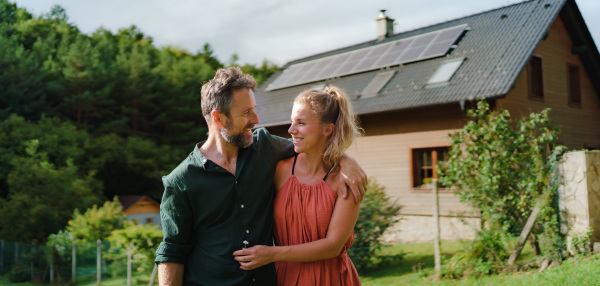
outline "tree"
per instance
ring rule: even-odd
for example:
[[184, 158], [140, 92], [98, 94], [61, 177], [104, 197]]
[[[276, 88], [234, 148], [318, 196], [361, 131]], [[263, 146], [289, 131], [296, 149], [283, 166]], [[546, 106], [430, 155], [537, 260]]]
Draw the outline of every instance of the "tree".
[[74, 238], [82, 242], [94, 242], [98, 240], [104, 240], [111, 235], [112, 232], [122, 228], [125, 218], [122, 210], [122, 206], [116, 196], [113, 201], [106, 201], [101, 208], [95, 204], [82, 214], [77, 208], [73, 213], [72, 219], [68, 223], [66, 230], [72, 234]]
[[[460, 194], [461, 200], [480, 210], [483, 230], [482, 237], [493, 237], [497, 240], [504, 236], [508, 237], [519, 235], [536, 203], [541, 202], [543, 209], [538, 222], [541, 222], [529, 238], [536, 254], [540, 254], [537, 235], [543, 232], [549, 241], [556, 241], [558, 233], [557, 212], [553, 204], [556, 197], [556, 185], [553, 180], [552, 171], [556, 166], [559, 148], [553, 153], [553, 147], [559, 134], [560, 128], [554, 126], [549, 119], [549, 108], [539, 113], [533, 113], [519, 122], [513, 122], [507, 110], [491, 111], [487, 102], [480, 100], [477, 104], [477, 109], [467, 111], [471, 119], [461, 131], [451, 135], [452, 142], [447, 161], [441, 163], [440, 182]], [[551, 244], [547, 250], [547, 255], [556, 255], [561, 251]], [[496, 270], [502, 265], [497, 261], [490, 261]], [[487, 251], [487, 256], [503, 259], [502, 255], [495, 256]], [[489, 245], [490, 251], [499, 247]], [[492, 242], [488, 240], [481, 240], [482, 243]]]
[[79, 176], [78, 170], [71, 160], [67, 160], [66, 165], [62, 167], [58, 167], [48, 161], [47, 154], [38, 152], [40, 141], [34, 140], [25, 142], [27, 157], [17, 157], [12, 160], [13, 169], [8, 176], [8, 198], [0, 198], [0, 237], [9, 240], [36, 243], [45, 243], [49, 234], [55, 233], [64, 227], [69, 219], [73, 209], [78, 208], [86, 208], [99, 200], [100, 196], [100, 183], [93, 178], [93, 171], [83, 177]]

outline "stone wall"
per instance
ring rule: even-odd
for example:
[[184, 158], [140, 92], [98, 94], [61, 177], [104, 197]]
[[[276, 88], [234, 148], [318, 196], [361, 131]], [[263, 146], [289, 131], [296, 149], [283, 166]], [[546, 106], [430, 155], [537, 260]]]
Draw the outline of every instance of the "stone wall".
[[[382, 238], [383, 242], [388, 244], [418, 242], [424, 242], [433, 241], [435, 232], [434, 227], [434, 220], [432, 216], [422, 216], [400, 215], [399, 222], [387, 229]], [[480, 218], [472, 217], [456, 217], [440, 216], [440, 235], [442, 240], [470, 240], [474, 239], [477, 233], [481, 228], [481, 222]]]
[[574, 235], [579, 235], [585, 233], [589, 228], [593, 229], [591, 243], [600, 242], [600, 151], [579, 151], [566, 153], [560, 165], [561, 183], [559, 190], [560, 197], [559, 206], [561, 211], [562, 231], [568, 234], [568, 240]]

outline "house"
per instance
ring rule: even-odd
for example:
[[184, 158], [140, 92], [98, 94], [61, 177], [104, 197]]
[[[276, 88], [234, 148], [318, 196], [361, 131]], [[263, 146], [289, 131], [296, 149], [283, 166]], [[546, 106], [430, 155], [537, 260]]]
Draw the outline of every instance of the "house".
[[[262, 123], [271, 133], [287, 137], [293, 99], [303, 90], [335, 85], [343, 87], [351, 99], [365, 132], [347, 152], [356, 158], [369, 175], [385, 186], [387, 194], [402, 205], [402, 219], [384, 238], [390, 242], [425, 241], [433, 239], [431, 190], [424, 182], [436, 177], [434, 170], [437, 160], [443, 160], [450, 143], [447, 135], [462, 128], [466, 122], [465, 109], [473, 105], [475, 99], [484, 98], [495, 108], [508, 110], [515, 118], [550, 107], [552, 121], [563, 128], [558, 142], [571, 149], [600, 148], [600, 55], [574, 0], [536, 0], [522, 2], [481, 13], [401, 33], [394, 33], [391, 19], [382, 12], [378, 19], [378, 35], [374, 40], [318, 54], [289, 62], [256, 90], [257, 112]], [[480, 225], [477, 211], [462, 203], [454, 193], [442, 190], [440, 194], [441, 239], [472, 238]]]
[[132, 220], [137, 222], [138, 224], [142, 223], [154, 225], [161, 226], [160, 213], [160, 204], [148, 196], [128, 195], [126, 196], [118, 196], [119, 201], [123, 207], [123, 213], [127, 215], [128, 220]]

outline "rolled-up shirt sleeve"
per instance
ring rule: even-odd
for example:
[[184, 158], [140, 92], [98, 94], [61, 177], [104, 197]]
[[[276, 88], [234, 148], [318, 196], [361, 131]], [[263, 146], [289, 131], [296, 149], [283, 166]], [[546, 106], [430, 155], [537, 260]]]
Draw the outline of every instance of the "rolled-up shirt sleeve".
[[168, 262], [173, 262], [185, 264], [193, 246], [193, 237], [192, 233], [193, 223], [193, 212], [187, 192], [181, 190], [175, 186], [171, 186], [166, 178], [162, 178], [165, 189], [160, 207], [160, 214], [163, 231], [163, 240], [157, 249], [157, 253], [155, 263]]

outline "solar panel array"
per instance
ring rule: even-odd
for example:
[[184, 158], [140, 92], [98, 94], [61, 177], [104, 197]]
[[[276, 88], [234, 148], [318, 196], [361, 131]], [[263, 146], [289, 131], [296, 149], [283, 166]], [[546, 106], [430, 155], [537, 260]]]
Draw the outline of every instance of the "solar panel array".
[[340, 76], [348, 75], [363, 72], [380, 68], [408, 63], [445, 55], [462, 34], [468, 25], [464, 24], [420, 35], [352, 51], [314, 60], [291, 65], [265, 89], [270, 90], [279, 89]]

